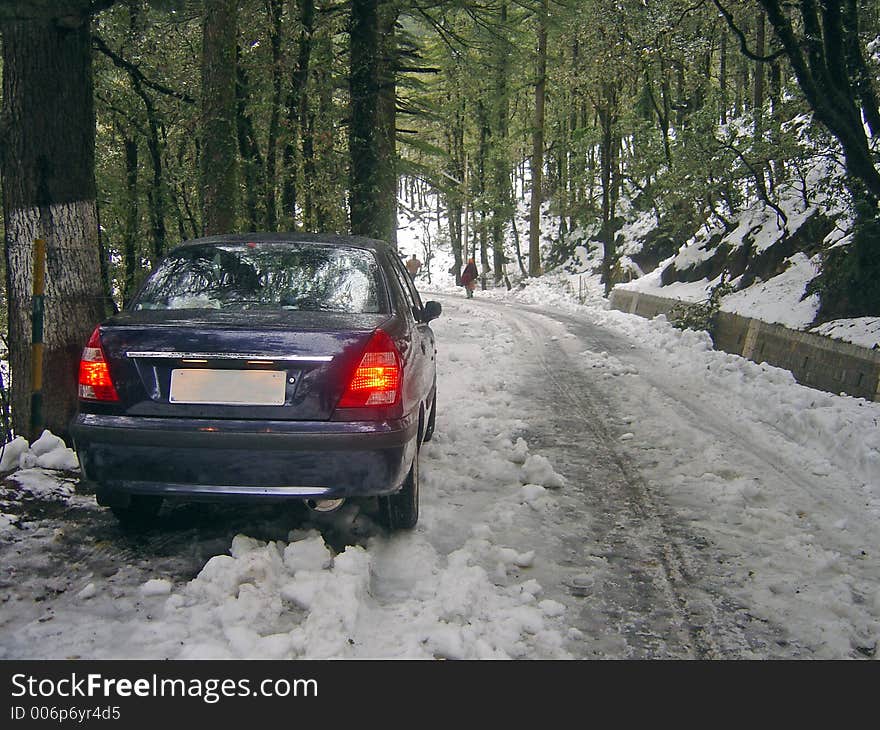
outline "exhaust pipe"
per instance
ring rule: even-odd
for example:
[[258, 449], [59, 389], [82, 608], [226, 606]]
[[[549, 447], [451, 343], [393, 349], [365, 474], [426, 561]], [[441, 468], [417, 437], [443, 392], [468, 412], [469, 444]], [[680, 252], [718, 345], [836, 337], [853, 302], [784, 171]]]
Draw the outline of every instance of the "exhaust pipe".
[[304, 501], [309, 510], [321, 514], [328, 514], [336, 511], [344, 504], [345, 500], [343, 497], [339, 499], [309, 499]]

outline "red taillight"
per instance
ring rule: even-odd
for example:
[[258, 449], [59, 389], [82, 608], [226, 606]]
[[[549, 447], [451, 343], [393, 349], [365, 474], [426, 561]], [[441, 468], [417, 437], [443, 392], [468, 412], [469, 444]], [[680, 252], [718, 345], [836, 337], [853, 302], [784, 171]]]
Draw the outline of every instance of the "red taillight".
[[401, 376], [400, 356], [396, 347], [388, 334], [379, 328], [373, 335], [369, 342], [358, 366], [352, 375], [347, 388], [338, 404], [338, 408], [352, 408], [376, 406], [390, 406], [398, 401]]
[[100, 338], [99, 327], [96, 327], [83, 351], [79, 371], [79, 384], [78, 393], [80, 399], [100, 401], [118, 401], [119, 398], [110, 376], [109, 367], [104, 356]]

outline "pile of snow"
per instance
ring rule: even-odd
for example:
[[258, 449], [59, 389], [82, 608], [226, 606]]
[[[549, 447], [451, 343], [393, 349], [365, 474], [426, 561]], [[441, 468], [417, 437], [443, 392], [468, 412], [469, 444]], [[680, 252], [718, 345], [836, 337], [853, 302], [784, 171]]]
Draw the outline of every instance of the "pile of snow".
[[[316, 529], [291, 530], [287, 541], [263, 541], [239, 534], [233, 539], [229, 554], [211, 557], [193, 581], [174, 584], [166, 578], [152, 578], [139, 585], [137, 603], [148, 615], [125, 608], [119, 600], [103, 624], [106, 635], [124, 637], [123, 644], [106, 640], [89, 651], [100, 657], [229, 658], [437, 658], [450, 659], [567, 658], [561, 621], [566, 607], [546, 597], [535, 579], [516, 580], [500, 587], [491, 572], [515, 573], [534, 564], [534, 551], [523, 552], [495, 544], [490, 527], [482, 525], [459, 547], [444, 557], [415, 532], [392, 539], [373, 538], [368, 546], [349, 546], [336, 554]], [[82, 611], [107, 612], [107, 587], [91, 581], [75, 595], [81, 606], [66, 619], [70, 622], [57, 652], [81, 651], [93, 632]], [[495, 565], [492, 572], [481, 564]]]
[[76, 471], [79, 467], [78, 460], [74, 451], [66, 446], [63, 440], [48, 430], [44, 430], [40, 437], [31, 444], [22, 436], [18, 436], [2, 447], [2, 458], [0, 458], [0, 472], [6, 472], [17, 469], [26, 469], [39, 468], [66, 471]]
[[[160, 622], [140, 627], [161, 650], [172, 651], [185, 644], [179, 658], [340, 658], [351, 657], [475, 659], [532, 656], [537, 642], [547, 656], [563, 658], [562, 637], [552, 624], [565, 610], [558, 602], [541, 600], [541, 587], [533, 580], [498, 589], [484, 568], [475, 564], [475, 553], [492, 548], [487, 540], [475, 537], [442, 560], [422, 539], [412, 536], [365, 547], [351, 546], [335, 556], [317, 531], [293, 531], [288, 542], [264, 542], [240, 535], [234, 539], [229, 555], [211, 557], [198, 576], [165, 599]], [[376, 571], [397, 573], [398, 595], [376, 597], [370, 592]], [[495, 548], [498, 562], [526, 566], [534, 556]], [[167, 595], [166, 584], [153, 580], [141, 587], [144, 596]], [[133, 638], [139, 642], [149, 638], [141, 633]]]

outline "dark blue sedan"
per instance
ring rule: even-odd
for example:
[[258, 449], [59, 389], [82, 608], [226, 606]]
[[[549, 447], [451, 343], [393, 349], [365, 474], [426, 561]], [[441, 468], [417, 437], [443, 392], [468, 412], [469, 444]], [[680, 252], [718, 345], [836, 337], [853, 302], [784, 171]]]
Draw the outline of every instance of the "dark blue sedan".
[[79, 409], [71, 427], [84, 478], [94, 484], [98, 503], [110, 507], [122, 522], [141, 523], [156, 515], [165, 496], [193, 499], [304, 500], [314, 510], [331, 511], [348, 498], [378, 497], [382, 519], [389, 529], [412, 528], [419, 515], [419, 446], [432, 437], [436, 415], [436, 346], [429, 322], [441, 314], [439, 302], [423, 302], [395, 250], [383, 242], [358, 237], [297, 234], [248, 234], [195, 239], [174, 249], [162, 260], [124, 311], [96, 327], [83, 352], [79, 379]]

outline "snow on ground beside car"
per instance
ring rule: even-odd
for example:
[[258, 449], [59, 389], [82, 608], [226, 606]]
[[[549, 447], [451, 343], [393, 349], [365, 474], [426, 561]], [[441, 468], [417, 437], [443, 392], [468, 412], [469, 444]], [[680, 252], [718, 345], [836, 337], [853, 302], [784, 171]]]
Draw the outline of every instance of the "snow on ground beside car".
[[[508, 394], [520, 375], [514, 362], [508, 369], [488, 369], [482, 363], [504, 361], [514, 341], [505, 325], [454, 315], [435, 324], [441, 351], [438, 368], [439, 412], [435, 436], [422, 450], [422, 518], [416, 531], [386, 536], [352, 503], [330, 518], [335, 530], [349, 530], [352, 537], [342, 551], [334, 552], [313, 527], [295, 528], [285, 540], [263, 541], [241, 534], [234, 539], [228, 553], [212, 556], [193, 580], [183, 581], [126, 567], [109, 576], [84, 574], [52, 606], [49, 620], [28, 620], [16, 631], [15, 646], [0, 640], [0, 650], [9, 656], [123, 658], [277, 658], [372, 657], [429, 658], [568, 658], [565, 605], [544, 595], [536, 552], [553, 512], [553, 494], [564, 488], [565, 478], [521, 437], [525, 416]], [[54, 482], [43, 470], [24, 469], [14, 473], [7, 483], [26, 490]], [[59, 489], [73, 491], [69, 484], [54, 480]], [[507, 538], [511, 533], [521, 536], [514, 545]], [[16, 610], [16, 603], [6, 602], [7, 613]]]
[[23, 437], [19, 436], [3, 446], [0, 458], [0, 472], [5, 472], [16, 468], [27, 469], [38, 467], [47, 469], [66, 470], [78, 470], [78, 462], [75, 452], [71, 449], [67, 448], [64, 441], [47, 430], [44, 430], [40, 437], [31, 444]]
[[3, 447], [0, 462], [0, 472], [15, 470], [13, 483], [19, 495], [31, 498], [47, 498], [61, 500], [69, 498], [74, 492], [73, 480], [61, 478], [54, 472], [76, 472], [79, 467], [75, 452], [66, 446], [63, 440], [45, 429], [41, 436], [31, 444], [23, 437], [19, 436]]
[[194, 580], [178, 588], [167, 600], [157, 600], [167, 593], [142, 590], [142, 594], [154, 596], [159, 620], [135, 627], [132, 643], [158, 655], [186, 658], [221, 658], [244, 657], [283, 658], [405, 657], [410, 658], [492, 658], [562, 656], [560, 635], [549, 624], [557, 616], [556, 605], [539, 601], [540, 587], [528, 580], [499, 589], [474, 559], [490, 543], [476, 536], [442, 559], [418, 534], [376, 540], [369, 547], [351, 546], [334, 556], [316, 530], [292, 533], [290, 542], [263, 542], [240, 535], [232, 543], [230, 554], [212, 557]]

